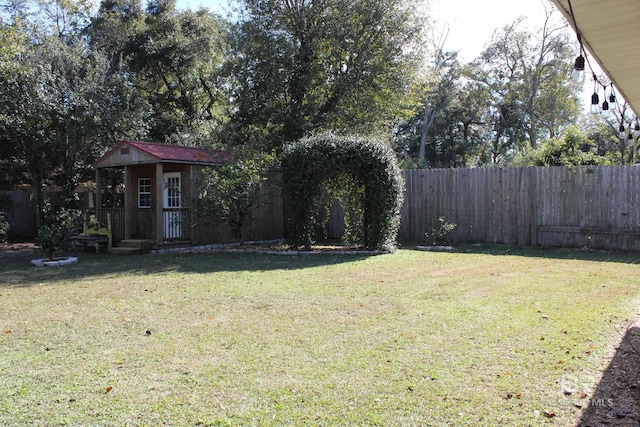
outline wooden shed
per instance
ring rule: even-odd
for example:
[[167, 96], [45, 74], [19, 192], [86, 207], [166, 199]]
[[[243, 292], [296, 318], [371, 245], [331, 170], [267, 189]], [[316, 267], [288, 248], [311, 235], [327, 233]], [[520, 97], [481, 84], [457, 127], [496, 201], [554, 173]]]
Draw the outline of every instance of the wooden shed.
[[[92, 164], [96, 170], [96, 217], [105, 222], [109, 213], [111, 217], [113, 233], [116, 240], [147, 239], [154, 246], [226, 243], [232, 241], [230, 230], [224, 225], [207, 223], [193, 211], [192, 201], [196, 195], [195, 185], [203, 167], [216, 167], [231, 159], [230, 152], [148, 142], [124, 140]], [[255, 214], [255, 219], [246, 234], [252, 239], [282, 238], [282, 213], [279, 185], [271, 183], [271, 190], [278, 190], [273, 200]], [[123, 196], [117, 203], [105, 196], [108, 183], [106, 178], [109, 169], [124, 170]]]

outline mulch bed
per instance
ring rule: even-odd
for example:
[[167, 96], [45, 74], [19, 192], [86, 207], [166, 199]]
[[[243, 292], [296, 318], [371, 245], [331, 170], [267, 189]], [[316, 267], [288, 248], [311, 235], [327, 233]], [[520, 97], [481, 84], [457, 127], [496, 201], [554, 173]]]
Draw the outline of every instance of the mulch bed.
[[635, 427], [640, 426], [640, 321], [636, 321], [624, 331], [621, 342], [617, 346], [608, 366], [593, 392], [587, 405], [583, 410], [581, 417], [577, 424], [578, 427], [599, 427], [603, 426], [622, 427]]

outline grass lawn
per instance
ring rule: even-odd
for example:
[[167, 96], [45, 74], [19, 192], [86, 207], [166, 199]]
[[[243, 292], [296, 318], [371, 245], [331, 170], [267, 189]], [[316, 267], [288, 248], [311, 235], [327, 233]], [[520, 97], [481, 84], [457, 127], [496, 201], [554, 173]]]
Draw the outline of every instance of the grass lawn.
[[[625, 333], [624, 325], [637, 314], [640, 297], [640, 256], [588, 252], [500, 247], [468, 248], [456, 253], [435, 253], [400, 250], [396, 254], [375, 256], [277, 256], [241, 254], [148, 255], [129, 258], [88, 254], [71, 267], [40, 269], [19, 263], [0, 264], [0, 425], [101, 425], [186, 426], [381, 425], [485, 426], [573, 425], [586, 408], [615, 345]], [[564, 392], [569, 385], [575, 389], [569, 396]]]

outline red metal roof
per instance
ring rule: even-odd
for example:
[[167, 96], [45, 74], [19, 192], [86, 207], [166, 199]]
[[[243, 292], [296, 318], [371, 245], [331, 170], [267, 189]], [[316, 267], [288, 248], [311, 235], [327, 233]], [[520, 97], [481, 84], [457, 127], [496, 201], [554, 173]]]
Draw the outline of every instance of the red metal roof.
[[126, 145], [147, 154], [161, 162], [200, 163], [219, 164], [224, 162], [230, 160], [231, 156], [229, 152], [221, 150], [213, 150], [194, 147], [189, 147], [149, 142], [141, 141], [123, 140], [94, 163], [94, 165], [98, 164], [117, 150]]

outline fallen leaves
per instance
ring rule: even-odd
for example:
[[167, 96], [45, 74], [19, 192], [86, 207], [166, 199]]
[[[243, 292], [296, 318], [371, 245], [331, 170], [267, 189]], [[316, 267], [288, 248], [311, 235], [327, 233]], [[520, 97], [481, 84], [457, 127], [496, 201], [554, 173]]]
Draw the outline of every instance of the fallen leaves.
[[[553, 418], [557, 415], [553, 412], [548, 410], [544, 410], [542, 413], [545, 417], [549, 418]], [[536, 416], [536, 417], [540, 415], [540, 411], [539, 410], [535, 410], [534, 412], [534, 416]]]
[[513, 393], [507, 393], [503, 398], [504, 400], [508, 400], [513, 398], [517, 399], [521, 399], [522, 396], [521, 393], [511, 394]]

